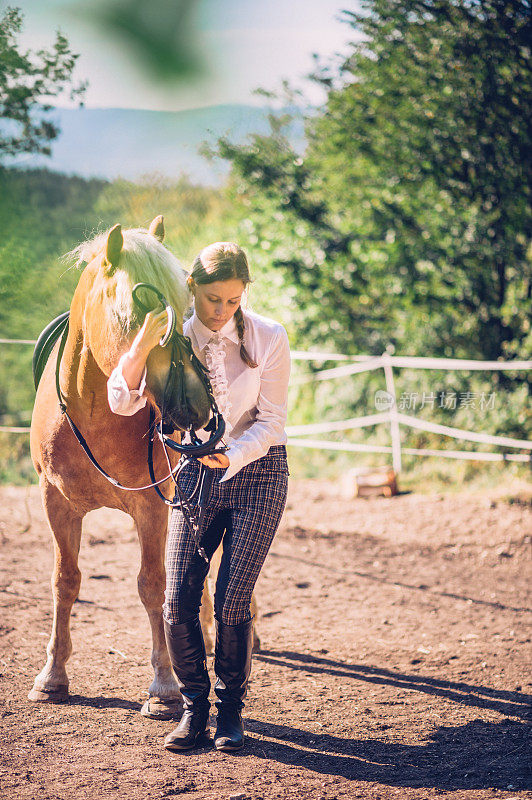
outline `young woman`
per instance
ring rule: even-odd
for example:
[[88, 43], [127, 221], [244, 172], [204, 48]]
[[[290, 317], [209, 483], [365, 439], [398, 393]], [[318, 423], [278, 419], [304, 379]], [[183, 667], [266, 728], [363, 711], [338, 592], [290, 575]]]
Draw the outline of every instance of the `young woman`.
[[[282, 325], [241, 308], [241, 298], [250, 278], [246, 254], [234, 243], [218, 242], [204, 248], [194, 263], [189, 283], [194, 299], [194, 314], [184, 325], [184, 334], [190, 338], [196, 355], [207, 366], [219, 409], [226, 420], [227, 451], [198, 459], [215, 473], [203, 525], [202, 544], [209, 560], [223, 539], [223, 551], [214, 600], [216, 631], [215, 657], [217, 724], [214, 742], [216, 749], [231, 751], [240, 749], [245, 741], [241, 713], [252, 663], [252, 622], [250, 603], [253, 590], [281, 518], [286, 500], [288, 476], [285, 427], [290, 357], [287, 335]], [[166, 552], [167, 581], [163, 613], [167, 643], [173, 668], [184, 700], [184, 712], [177, 728], [167, 736], [164, 746], [171, 750], [190, 750], [209, 733], [210, 684], [199, 617], [202, 591], [209, 566], [199, 554], [180, 511], [172, 510]], [[165, 312], [148, 314], [130, 350], [121, 359], [108, 381], [110, 407], [115, 413], [131, 415], [145, 405], [144, 379], [146, 358], [166, 331], [167, 318]], [[199, 466], [196, 459], [181, 473], [180, 485], [188, 494], [196, 484]]]

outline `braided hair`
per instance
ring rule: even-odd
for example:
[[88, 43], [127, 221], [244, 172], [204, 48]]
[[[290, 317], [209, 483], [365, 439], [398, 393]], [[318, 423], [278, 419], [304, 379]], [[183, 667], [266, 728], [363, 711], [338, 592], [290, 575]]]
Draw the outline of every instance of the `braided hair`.
[[[251, 280], [246, 253], [237, 244], [230, 242], [216, 242], [204, 248], [196, 258], [193, 265], [190, 277], [196, 284], [201, 285], [233, 279], [241, 280], [245, 287]], [[245, 323], [244, 316], [240, 305], [234, 315], [240, 346], [240, 357], [248, 367], [254, 368], [258, 366], [247, 351], [244, 343]]]

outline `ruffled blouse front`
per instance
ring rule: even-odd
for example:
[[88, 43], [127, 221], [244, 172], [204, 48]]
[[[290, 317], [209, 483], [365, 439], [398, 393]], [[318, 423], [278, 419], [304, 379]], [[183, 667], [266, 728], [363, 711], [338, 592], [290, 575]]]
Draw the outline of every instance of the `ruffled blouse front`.
[[232, 431], [232, 426], [229, 421], [232, 405], [230, 400], [229, 387], [225, 364], [226, 356], [226, 343], [224, 338], [219, 333], [215, 333], [209, 340], [204, 350], [206, 367], [209, 371], [209, 377], [218, 408], [226, 423], [226, 430], [228, 434]]

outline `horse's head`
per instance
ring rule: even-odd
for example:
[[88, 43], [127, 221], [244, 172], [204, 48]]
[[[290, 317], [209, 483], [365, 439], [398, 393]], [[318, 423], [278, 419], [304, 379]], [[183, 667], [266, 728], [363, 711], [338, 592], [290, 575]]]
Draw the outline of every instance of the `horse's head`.
[[[116, 225], [107, 233], [75, 249], [79, 260], [88, 262], [78, 285], [71, 308], [71, 321], [80, 320], [83, 339], [83, 349], [90, 352], [100, 370], [108, 377], [116, 365], [121, 354], [128, 350], [146, 314], [133, 300], [132, 290], [135, 283], [144, 282], [154, 285], [176, 311], [178, 332], [182, 333], [182, 317], [190, 301], [185, 274], [178, 261], [162, 243], [164, 236], [163, 217], [154, 218], [148, 230], [140, 229], [121, 230], [120, 225]], [[166, 347], [156, 345], [147, 358], [146, 393], [149, 401], [158, 411], [165, 421], [182, 430], [192, 427], [197, 430], [207, 423], [210, 413], [209, 398], [203, 382], [176, 337]], [[142, 305], [149, 309], [161, 308], [157, 293], [143, 290]]]

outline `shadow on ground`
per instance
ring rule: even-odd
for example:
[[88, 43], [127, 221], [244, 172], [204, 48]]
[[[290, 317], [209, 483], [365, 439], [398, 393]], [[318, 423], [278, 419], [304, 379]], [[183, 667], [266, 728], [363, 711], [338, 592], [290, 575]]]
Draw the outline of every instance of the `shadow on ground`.
[[374, 684], [387, 685], [403, 689], [409, 689], [436, 696], [465, 705], [494, 710], [502, 714], [528, 719], [532, 716], [532, 695], [522, 693], [495, 689], [487, 687], [417, 675], [410, 675], [387, 669], [363, 665], [346, 663], [291, 651], [262, 650], [253, 659], [284, 667], [316, 674], [328, 674], [350, 679], [354, 679]]
[[352, 780], [415, 788], [434, 788], [443, 790], [474, 789], [521, 789], [532, 788], [532, 783], [526, 771], [529, 730], [524, 723], [508, 720], [497, 723], [474, 721], [458, 727], [441, 727], [427, 740], [415, 745], [385, 742], [378, 739], [356, 740], [343, 739], [327, 734], [315, 734], [287, 726], [246, 719], [247, 732], [291, 743], [248, 739], [248, 753], [286, 764], [312, 770], [320, 774], [341, 776]]
[[[510, 786], [516, 789], [532, 788], [532, 782], [526, 770], [530, 741], [530, 727], [524, 722], [514, 719], [491, 722], [476, 720], [457, 727], [442, 726], [427, 739], [414, 744], [404, 744], [372, 738], [363, 740], [342, 738], [327, 734], [317, 734], [288, 726], [246, 719], [247, 732], [278, 741], [250, 740], [250, 746], [256, 755], [292, 765], [311, 769], [321, 774], [339, 775], [354, 780], [415, 788], [432, 787], [444, 790], [471, 789], [506, 789]], [[383, 668], [341, 662], [296, 652], [263, 650], [253, 658], [259, 661], [313, 674], [325, 674], [429, 694], [464, 705], [493, 710], [505, 715], [527, 719], [530, 715], [532, 696], [523, 693], [498, 690], [482, 686], [417, 675], [411, 675]]]

